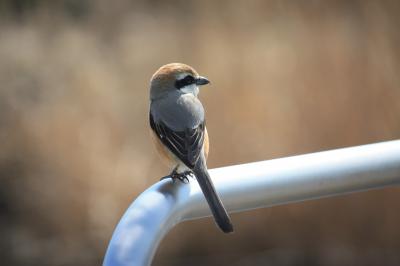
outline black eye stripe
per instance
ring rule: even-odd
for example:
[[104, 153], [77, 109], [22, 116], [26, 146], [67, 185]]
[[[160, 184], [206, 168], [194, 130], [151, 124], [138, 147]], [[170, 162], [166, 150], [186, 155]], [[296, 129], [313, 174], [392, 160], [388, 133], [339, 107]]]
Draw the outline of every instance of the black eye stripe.
[[188, 85], [195, 83], [195, 78], [193, 76], [189, 75], [184, 78], [176, 81], [175, 83], [175, 87], [178, 89], [180, 89]]

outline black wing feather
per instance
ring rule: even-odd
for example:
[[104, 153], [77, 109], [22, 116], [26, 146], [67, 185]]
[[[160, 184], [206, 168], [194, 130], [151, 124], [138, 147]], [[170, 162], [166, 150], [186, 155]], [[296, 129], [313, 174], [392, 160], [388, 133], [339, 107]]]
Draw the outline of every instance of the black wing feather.
[[193, 129], [189, 128], [183, 131], [175, 131], [171, 129], [166, 125], [160, 121], [156, 123], [151, 113], [150, 114], [150, 125], [152, 129], [156, 134], [163, 144], [167, 146], [171, 152], [181, 160], [184, 164], [190, 168], [193, 168], [200, 157], [200, 154], [203, 146], [204, 140], [204, 133], [205, 123], [204, 121], [197, 127]]

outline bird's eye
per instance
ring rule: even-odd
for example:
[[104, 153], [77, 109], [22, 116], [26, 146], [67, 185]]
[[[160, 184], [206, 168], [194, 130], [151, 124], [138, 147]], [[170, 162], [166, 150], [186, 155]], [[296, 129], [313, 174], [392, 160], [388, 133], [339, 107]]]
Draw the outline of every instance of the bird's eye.
[[190, 84], [194, 82], [194, 80], [193, 76], [189, 75], [184, 78], [184, 79], [187, 84]]
[[188, 85], [190, 85], [194, 83], [195, 81], [194, 77], [190, 75], [188, 75], [184, 78], [176, 81], [175, 85], [177, 89], [180, 89]]

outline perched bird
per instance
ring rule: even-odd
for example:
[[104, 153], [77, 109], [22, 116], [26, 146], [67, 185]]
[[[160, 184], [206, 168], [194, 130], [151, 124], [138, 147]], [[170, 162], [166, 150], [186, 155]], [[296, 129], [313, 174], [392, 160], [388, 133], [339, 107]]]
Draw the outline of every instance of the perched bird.
[[204, 77], [199, 76], [197, 72], [191, 67], [187, 65], [179, 63], [172, 63], [163, 66], [155, 72], [151, 79], [150, 90], [150, 112], [149, 116], [152, 135], [157, 149], [164, 161], [172, 170], [170, 176], [173, 180], [177, 179], [183, 182], [188, 181], [188, 176], [193, 174], [196, 178], [212, 212], [216, 222], [223, 232], [227, 233], [233, 232], [233, 228], [230, 218], [217, 194], [208, 172], [206, 164], [209, 148], [208, 134], [205, 124], [205, 117], [203, 107], [197, 96], [199, 92], [199, 86], [208, 84], [209, 80]]

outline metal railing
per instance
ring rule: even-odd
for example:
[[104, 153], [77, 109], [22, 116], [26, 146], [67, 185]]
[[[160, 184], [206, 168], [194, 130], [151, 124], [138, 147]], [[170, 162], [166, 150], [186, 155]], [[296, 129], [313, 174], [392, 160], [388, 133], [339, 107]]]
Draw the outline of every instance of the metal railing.
[[[392, 141], [310, 154], [219, 168], [210, 170], [210, 174], [217, 190], [226, 208], [231, 212], [235, 212], [342, 194], [400, 184], [400, 140]], [[114, 232], [105, 256], [104, 265], [149, 265], [161, 240], [173, 226], [181, 222], [211, 215], [209, 208], [197, 183], [193, 178], [188, 185], [166, 179], [155, 184], [141, 194], [131, 205], [121, 219]], [[215, 234], [221, 234], [216, 227]]]

